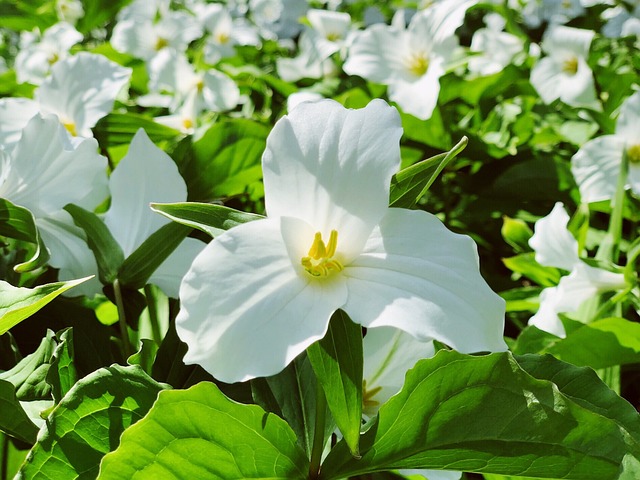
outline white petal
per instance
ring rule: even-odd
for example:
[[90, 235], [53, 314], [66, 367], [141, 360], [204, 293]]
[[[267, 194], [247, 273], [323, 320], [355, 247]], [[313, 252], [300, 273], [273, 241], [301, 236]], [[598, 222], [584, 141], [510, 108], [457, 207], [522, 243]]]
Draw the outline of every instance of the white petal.
[[112, 174], [109, 183], [112, 199], [110, 208], [105, 216], [105, 223], [122, 248], [125, 256], [129, 255], [157, 229], [169, 222], [166, 218], [151, 211], [149, 207], [150, 202], [167, 203], [186, 201], [187, 195], [186, 185], [179, 173], [175, 162], [164, 152], [153, 144], [143, 129], [140, 129], [133, 138], [127, 154], [120, 162]]
[[239, 90], [235, 82], [229, 77], [222, 73], [212, 69], [208, 71], [204, 74], [204, 81], [205, 87], [202, 92], [204, 102], [203, 106], [207, 109], [215, 112], [219, 112], [235, 108], [238, 103], [240, 96]]
[[112, 111], [114, 102], [119, 91], [128, 83], [132, 70], [121, 66], [109, 60], [103, 56], [86, 52], [80, 52], [74, 56], [60, 61], [53, 66], [51, 76], [46, 79], [36, 93], [36, 98], [40, 103], [42, 111], [57, 114], [63, 123], [73, 122], [78, 135], [85, 137], [92, 137], [91, 128], [103, 117]]
[[597, 110], [601, 110], [601, 106], [597, 100], [592, 72], [584, 59], [578, 57], [577, 72], [573, 75], [563, 75], [560, 77], [562, 85], [561, 90], [560, 99], [567, 104], [573, 106], [591, 108]]
[[191, 238], [185, 238], [181, 244], [172, 253], [157, 269], [151, 276], [148, 283], [154, 284], [161, 288], [166, 295], [173, 298], [178, 298], [180, 283], [187, 272], [196, 256], [202, 251], [205, 246], [204, 242]]
[[39, 111], [38, 103], [30, 99], [22, 98], [4, 98], [0, 100], [0, 144], [7, 151], [14, 147], [22, 135], [22, 130], [27, 124]]
[[397, 102], [404, 112], [411, 114], [420, 119], [426, 120], [430, 118], [437, 103], [440, 88], [439, 79], [444, 72], [440, 59], [434, 58], [425, 74], [416, 81], [409, 82], [400, 80], [394, 83], [389, 86], [389, 97], [392, 101]]
[[289, 216], [305, 220], [327, 240], [332, 229], [339, 230], [338, 249], [346, 261], [358, 254], [371, 231], [387, 210], [391, 175], [398, 169], [400, 160], [399, 141], [402, 131], [398, 112], [380, 100], [375, 100], [363, 109], [350, 111], [331, 99], [313, 103], [303, 103], [277, 122], [268, 138], [263, 163], [266, 209], [270, 217]]
[[490, 289], [479, 273], [476, 245], [469, 237], [452, 233], [434, 216], [422, 211], [413, 211], [402, 209], [390, 209], [388, 213], [372, 234], [361, 256], [345, 267], [343, 274], [347, 277], [348, 301], [343, 308], [354, 321], [368, 327], [391, 326], [401, 329], [424, 341], [436, 339], [464, 352], [485, 351], [501, 351], [506, 349], [503, 337], [505, 302]]
[[625, 100], [620, 107], [620, 113], [616, 125], [616, 135], [619, 135], [625, 139], [627, 144], [627, 148], [632, 145], [636, 145], [640, 144], [640, 136], [638, 132], [640, 132], [640, 92], [636, 92]]
[[544, 102], [548, 104], [559, 98], [562, 93], [559, 80], [562, 73], [560, 66], [554, 59], [546, 57], [539, 60], [532, 68], [530, 78], [531, 83]]
[[142, 20], [126, 19], [118, 22], [114, 27], [110, 42], [114, 49], [120, 52], [126, 53], [139, 58], [150, 59], [157, 53], [155, 48], [157, 40], [151, 20]]
[[557, 202], [551, 212], [545, 217], [536, 222], [534, 228], [534, 234], [529, 241], [529, 245], [535, 250], [535, 258], [538, 263], [545, 266], [550, 266], [565, 269], [563, 270], [571, 271], [579, 260], [578, 255], [578, 242], [567, 228], [569, 217], [561, 202]]
[[11, 168], [0, 189], [2, 196], [29, 209], [38, 217], [47, 216], [59, 211], [68, 203], [74, 203], [92, 209], [109, 195], [106, 188], [106, 159], [97, 153], [97, 142], [93, 139], [82, 139], [74, 142], [55, 116], [42, 116], [38, 114], [29, 121], [20, 140], [11, 154]]
[[542, 46], [545, 51], [552, 55], [564, 52], [570, 52], [579, 57], [584, 59], [588, 57], [590, 46], [595, 34], [593, 30], [575, 28], [555, 25], [549, 28], [545, 35]]
[[621, 166], [623, 151], [625, 147], [625, 140], [619, 135], [605, 135], [591, 140], [584, 144], [572, 158], [571, 169], [579, 188], [583, 202], [588, 203], [612, 198], [615, 193]]
[[331, 314], [344, 303], [346, 296], [344, 280], [338, 275], [328, 281], [318, 281], [301, 272], [299, 266], [292, 264], [283, 234], [295, 237], [298, 229], [309, 229], [302, 222], [266, 219], [237, 226], [212, 241], [194, 261], [180, 288], [181, 309], [176, 320], [178, 335], [190, 346], [184, 361], [188, 363], [198, 363], [218, 379], [227, 382], [234, 382], [277, 373], [312, 343], [325, 335]]
[[64, 281], [86, 277], [90, 275], [95, 275], [95, 277], [71, 289], [65, 296], [74, 296], [83, 295], [92, 297], [101, 291], [102, 286], [98, 278], [98, 267], [93, 253], [87, 245], [84, 232], [80, 228], [76, 227], [67, 212], [61, 211], [54, 218], [38, 219], [37, 224], [39, 231], [46, 246], [50, 253], [49, 264], [53, 267], [59, 269], [58, 277], [60, 281]]
[[377, 408], [400, 390], [404, 383], [406, 372], [414, 366], [418, 360], [431, 357], [435, 352], [433, 343], [419, 341], [407, 333], [396, 328], [386, 327], [368, 329], [363, 342], [364, 356], [364, 368], [363, 377], [366, 382], [366, 390], [370, 391], [379, 387], [381, 390], [369, 399], [377, 403], [377, 405], [371, 405], [367, 414], [371, 416], [377, 412]]

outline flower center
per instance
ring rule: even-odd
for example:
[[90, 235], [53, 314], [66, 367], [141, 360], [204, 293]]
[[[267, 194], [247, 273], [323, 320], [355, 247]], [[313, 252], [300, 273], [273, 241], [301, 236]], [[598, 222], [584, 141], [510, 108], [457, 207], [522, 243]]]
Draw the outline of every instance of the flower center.
[[376, 410], [380, 403], [372, 398], [383, 388], [379, 386], [369, 390], [366, 387], [366, 380], [363, 380], [362, 387], [362, 410], [366, 413], [371, 415], [375, 414]]
[[414, 75], [418, 77], [422, 76], [426, 73], [429, 67], [429, 56], [425, 53], [420, 53], [418, 54], [411, 54], [406, 62], [407, 69]]
[[189, 130], [193, 128], [194, 126], [194, 124], [192, 120], [188, 118], [184, 118], [182, 122], [183, 127], [185, 130]]
[[228, 33], [224, 32], [220, 32], [215, 35], [215, 39], [217, 43], [223, 45], [228, 43], [230, 39], [230, 35]]
[[336, 230], [332, 230], [330, 234], [329, 242], [325, 245], [320, 232], [315, 232], [314, 240], [307, 256], [301, 258], [301, 264], [310, 275], [314, 277], [326, 277], [333, 273], [342, 271], [344, 267], [339, 261], [333, 258], [336, 252], [338, 233]]
[[577, 73], [578, 67], [578, 59], [575, 55], [563, 61], [562, 66], [562, 71], [568, 74], [569, 75], [574, 75]]
[[154, 47], [156, 51], [158, 51], [168, 46], [169, 45], [169, 41], [166, 39], [162, 37], [158, 37], [158, 38]]
[[73, 136], [77, 136], [77, 131], [76, 126], [74, 122], [70, 121], [71, 122], [63, 122], [63, 125], [68, 132]]
[[626, 154], [627, 152], [627, 158], [630, 164], [640, 164], [640, 144], [635, 144], [628, 148]]
[[326, 35], [326, 39], [329, 41], [334, 42], [339, 41], [341, 37], [340, 33], [336, 32], [328, 32]]

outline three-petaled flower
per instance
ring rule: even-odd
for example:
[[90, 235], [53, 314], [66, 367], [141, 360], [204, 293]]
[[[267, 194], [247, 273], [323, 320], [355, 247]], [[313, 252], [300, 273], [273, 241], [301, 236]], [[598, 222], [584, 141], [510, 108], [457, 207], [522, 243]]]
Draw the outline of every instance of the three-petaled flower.
[[504, 301], [491, 290], [479, 274], [476, 246], [469, 237], [450, 232], [436, 217], [425, 212], [388, 207], [390, 180], [401, 164], [399, 142], [402, 132], [398, 111], [377, 99], [361, 110], [348, 110], [332, 100], [301, 104], [276, 124], [268, 139], [263, 164], [267, 218], [237, 226], [214, 239], [194, 261], [180, 288], [181, 309], [176, 322], [179, 336], [190, 346], [184, 361], [200, 364], [221, 381], [234, 382], [277, 373], [311, 344], [325, 335], [331, 314], [342, 308], [355, 322], [369, 328], [388, 326], [399, 328], [424, 341], [436, 339], [464, 352], [506, 350], [503, 339]]

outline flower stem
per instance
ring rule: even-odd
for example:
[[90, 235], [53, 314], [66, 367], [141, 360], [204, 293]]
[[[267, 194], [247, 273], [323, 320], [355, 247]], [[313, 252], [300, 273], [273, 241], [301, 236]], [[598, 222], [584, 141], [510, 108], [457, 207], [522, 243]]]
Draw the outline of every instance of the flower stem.
[[163, 340], [159, 325], [158, 311], [157, 304], [157, 297], [156, 293], [151, 285], [147, 284], [144, 288], [145, 298], [146, 298], [150, 321], [153, 341], [159, 346]]
[[619, 246], [622, 233], [622, 228], [625, 199], [625, 188], [627, 180], [628, 170], [628, 160], [625, 148], [623, 155], [615, 194], [612, 200], [612, 211], [608, 231], [596, 255], [596, 259], [610, 261], [617, 263], [619, 255]]
[[126, 317], [120, 284], [118, 278], [113, 282], [113, 286], [116, 303], [118, 314], [120, 332], [122, 343], [122, 349], [126, 361], [132, 353], [129, 338]]
[[309, 471], [309, 479], [313, 480], [319, 477], [322, 455], [324, 448], [324, 434], [326, 418], [326, 411], [327, 407], [325, 395], [322, 387], [318, 381], [316, 384], [316, 413], [314, 429], [314, 434]]

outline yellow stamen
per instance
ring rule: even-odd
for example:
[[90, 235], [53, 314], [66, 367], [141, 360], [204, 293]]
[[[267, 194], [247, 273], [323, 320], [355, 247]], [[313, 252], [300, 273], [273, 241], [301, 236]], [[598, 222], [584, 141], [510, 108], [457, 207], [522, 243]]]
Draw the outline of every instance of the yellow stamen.
[[47, 60], [50, 66], [54, 64], [59, 60], [59, 57], [56, 53], [52, 53]]
[[372, 389], [368, 390], [366, 387], [366, 380], [363, 380], [362, 387], [362, 408], [365, 413], [370, 414], [375, 414], [376, 407], [381, 403], [373, 399], [374, 396], [381, 391], [382, 387], [378, 386]]
[[640, 164], [640, 144], [635, 144], [628, 148], [626, 154], [627, 152], [627, 158], [629, 163], [634, 164]]
[[182, 123], [183, 127], [187, 130], [192, 129], [194, 125], [192, 120], [188, 118], [185, 118]]
[[339, 261], [333, 258], [336, 252], [337, 247], [338, 233], [336, 230], [332, 230], [330, 234], [329, 242], [325, 245], [320, 232], [315, 232], [314, 240], [308, 252], [308, 256], [302, 258], [301, 263], [307, 272], [314, 277], [326, 277], [335, 272], [342, 271], [344, 267]]
[[408, 59], [406, 63], [408, 70], [414, 75], [419, 77], [424, 75], [427, 71], [429, 67], [429, 59], [428, 55], [424, 53], [418, 54], [412, 54]]
[[230, 37], [228, 33], [224, 32], [220, 32], [220, 33], [215, 34], [215, 39], [218, 44], [222, 44], [223, 45], [228, 43], [230, 39]]
[[341, 37], [341, 35], [339, 33], [335, 32], [328, 32], [326, 35], [326, 39], [329, 41], [334, 42], [340, 39]]
[[63, 125], [70, 134], [75, 137], [77, 134], [76, 126], [74, 122], [63, 122]]
[[573, 56], [563, 61], [562, 66], [562, 71], [570, 75], [574, 75], [577, 73], [578, 67], [578, 60], [576, 56]]
[[169, 44], [168, 40], [164, 38], [160, 37], [159, 36], [154, 47], [156, 51], [158, 51], [168, 46]]

